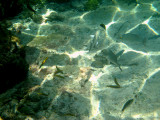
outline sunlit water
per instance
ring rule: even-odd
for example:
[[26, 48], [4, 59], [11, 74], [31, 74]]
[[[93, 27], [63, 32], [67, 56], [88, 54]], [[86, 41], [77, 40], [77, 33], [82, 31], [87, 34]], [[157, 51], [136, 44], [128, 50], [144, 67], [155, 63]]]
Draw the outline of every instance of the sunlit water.
[[[32, 21], [26, 22], [23, 25], [27, 27], [22, 30], [21, 34], [18, 35], [24, 45], [28, 46], [27, 58], [26, 58], [30, 65], [30, 69], [31, 77], [38, 79], [39, 83], [39, 89], [41, 89], [48, 95], [50, 105], [47, 110], [52, 110], [46, 118], [51, 119], [55, 118], [59, 120], [65, 116], [67, 119], [98, 120], [103, 120], [136, 119], [140, 118], [146, 120], [156, 120], [160, 119], [160, 84], [159, 80], [160, 76], [159, 70], [160, 49], [160, 37], [158, 36], [160, 31], [160, 21], [159, 8], [157, 5], [159, 1], [150, 3], [140, 3], [136, 5], [127, 5], [116, 2], [114, 6], [102, 6], [96, 10], [87, 12], [67, 11], [59, 14], [65, 17], [63, 21], [47, 21], [48, 17], [54, 13], [59, 13], [50, 8], [47, 8], [46, 13], [42, 15], [43, 20], [41, 24], [37, 24]], [[54, 106], [56, 101], [61, 101], [62, 97], [68, 93], [79, 100], [73, 100], [74, 107], [79, 107], [72, 110], [77, 110], [77, 112], [69, 112], [59, 110], [53, 110], [52, 106]], [[106, 61], [101, 58], [104, 56], [100, 56], [101, 51], [107, 48], [111, 49], [115, 55], [120, 51], [124, 50], [123, 54], [118, 59], [118, 63], [120, 64], [122, 71], [115, 65], [106, 60]], [[131, 99], [133, 99], [133, 103], [126, 107], [123, 112], [122, 109], [126, 102]], [[121, 87], [117, 88], [107, 87], [117, 84], [113, 81], [116, 78]], [[64, 72], [57, 74], [60, 76], [56, 76], [56, 66]], [[42, 67], [39, 67], [46, 57], [48, 57]], [[99, 24], [105, 24], [106, 29], [103, 29]], [[29, 94], [37, 93], [36, 89], [35, 89]], [[43, 110], [42, 114], [45, 116], [46, 114]], [[57, 92], [52, 94], [52, 90]], [[58, 112], [61, 111], [61, 116]], [[34, 49], [32, 52], [30, 48]], [[17, 20], [18, 23], [21, 20]]]

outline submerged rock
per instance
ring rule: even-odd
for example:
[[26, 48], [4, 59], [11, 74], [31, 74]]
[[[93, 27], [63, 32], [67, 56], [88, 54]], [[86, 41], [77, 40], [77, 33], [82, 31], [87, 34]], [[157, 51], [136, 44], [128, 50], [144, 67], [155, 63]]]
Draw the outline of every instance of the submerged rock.
[[9, 31], [5, 28], [1, 26], [0, 27], [0, 61], [0, 72], [1, 78], [4, 78], [0, 80], [2, 87], [0, 87], [0, 93], [2, 93], [13, 87], [15, 85], [21, 82], [26, 79], [28, 71], [29, 66], [25, 59], [25, 47], [19, 48], [16, 44], [15, 42], [17, 42], [18, 38], [14, 39], [14, 40], [9, 38], [12, 37]]
[[104, 66], [104, 64], [100, 61], [96, 61], [92, 62], [91, 66], [97, 68], [103, 68]]
[[53, 34], [51, 34], [47, 36], [41, 36], [35, 37], [29, 44], [28, 42], [28, 46], [33, 47], [38, 47], [52, 49], [57, 49], [62, 46], [65, 46], [69, 41], [70, 40], [68, 36], [65, 36], [61, 34], [51, 33]]
[[76, 117], [85, 116], [89, 116], [90, 111], [91, 107], [89, 100], [88, 100], [80, 95], [76, 94], [77, 93], [72, 93], [65, 91], [63, 92], [62, 93], [54, 103], [52, 107], [52, 110], [56, 112], [59, 115], [63, 117], [64, 116], [72, 116]]
[[52, 21], [56, 22], [59, 21], [57, 22], [62, 22], [67, 18], [65, 16], [58, 13], [52, 12], [54, 13], [52, 13], [47, 17], [47, 21], [52, 22]]
[[43, 19], [41, 15], [39, 14], [33, 14], [32, 17], [32, 19], [35, 23], [40, 24], [42, 23]]

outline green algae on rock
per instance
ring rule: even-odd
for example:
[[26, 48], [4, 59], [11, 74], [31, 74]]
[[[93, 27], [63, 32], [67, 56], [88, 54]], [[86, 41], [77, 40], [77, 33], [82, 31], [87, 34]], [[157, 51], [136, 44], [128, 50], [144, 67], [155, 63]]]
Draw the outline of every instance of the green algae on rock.
[[102, 0], [88, 0], [84, 6], [85, 10], [94, 10], [98, 8], [100, 3], [101, 3]]

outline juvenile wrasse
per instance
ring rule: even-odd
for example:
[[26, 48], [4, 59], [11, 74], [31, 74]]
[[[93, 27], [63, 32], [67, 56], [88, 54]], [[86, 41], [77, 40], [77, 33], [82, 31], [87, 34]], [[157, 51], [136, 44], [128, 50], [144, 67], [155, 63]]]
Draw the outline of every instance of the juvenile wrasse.
[[134, 99], [131, 99], [127, 101], [124, 105], [122, 109], [122, 112], [129, 106], [132, 104]]
[[39, 68], [41, 68], [44, 63], [45, 63], [48, 58], [47, 56], [42, 62]]

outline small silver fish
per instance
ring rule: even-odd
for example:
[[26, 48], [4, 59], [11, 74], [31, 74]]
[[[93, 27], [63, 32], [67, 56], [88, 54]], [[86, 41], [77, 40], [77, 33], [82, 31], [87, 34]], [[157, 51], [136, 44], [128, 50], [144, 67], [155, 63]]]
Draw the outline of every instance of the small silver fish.
[[97, 40], [99, 36], [100, 32], [99, 30], [97, 31], [96, 32], [92, 40], [90, 45], [89, 50], [90, 51], [98, 45], [98, 41]]
[[117, 60], [118, 57], [112, 52], [113, 51], [109, 49], [106, 49], [102, 50], [103, 55], [105, 55], [110, 62], [119, 67], [120, 70], [122, 71], [122, 70]]

